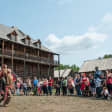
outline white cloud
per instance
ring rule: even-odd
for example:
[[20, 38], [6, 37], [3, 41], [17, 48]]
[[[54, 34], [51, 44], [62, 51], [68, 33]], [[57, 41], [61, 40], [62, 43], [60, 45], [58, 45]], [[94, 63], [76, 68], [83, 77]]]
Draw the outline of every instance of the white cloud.
[[88, 28], [87, 32], [83, 33], [85, 34], [77, 35], [66, 35], [63, 37], [59, 37], [54, 34], [49, 34], [46, 40], [46, 43], [49, 48], [54, 51], [62, 54], [67, 54], [71, 53], [80, 52], [82, 50], [84, 50], [96, 48], [102, 44], [110, 35], [110, 33], [112, 29], [112, 15], [111, 13], [107, 13], [101, 20], [101, 21], [98, 25], [92, 26]]
[[112, 23], [112, 14], [111, 13], [107, 13], [102, 19], [102, 23], [107, 23], [105, 24], [110, 23], [108, 24]]
[[47, 38], [46, 42], [50, 49], [51, 49], [56, 52], [58, 52], [62, 54], [66, 54], [71, 53], [78, 51], [87, 49], [91, 48], [95, 48], [99, 43], [104, 41], [107, 37], [107, 35], [106, 34], [94, 33], [96, 32], [92, 33], [94, 32], [90, 33], [88, 33], [90, 32], [86, 33], [82, 35], [76, 35], [78, 36], [73, 35], [69, 36], [65, 36], [62, 38], [58, 37], [54, 34], [49, 34], [48, 38]]

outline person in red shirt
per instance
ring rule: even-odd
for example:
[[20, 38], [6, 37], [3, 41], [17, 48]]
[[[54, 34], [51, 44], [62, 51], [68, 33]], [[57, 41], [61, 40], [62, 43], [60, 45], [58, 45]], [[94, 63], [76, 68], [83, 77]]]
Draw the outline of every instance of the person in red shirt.
[[48, 82], [48, 91], [51, 97], [52, 93], [53, 81], [53, 80], [50, 75]]
[[89, 87], [90, 83], [88, 77], [86, 77], [86, 73], [82, 73], [82, 77], [81, 86], [82, 95], [87, 96], [89, 96]]
[[110, 94], [112, 95], [112, 74], [109, 69], [108, 71], [107, 69], [106, 74], [106, 82], [109, 93]]
[[46, 77], [43, 82], [43, 95], [47, 95], [48, 97], [48, 81]]

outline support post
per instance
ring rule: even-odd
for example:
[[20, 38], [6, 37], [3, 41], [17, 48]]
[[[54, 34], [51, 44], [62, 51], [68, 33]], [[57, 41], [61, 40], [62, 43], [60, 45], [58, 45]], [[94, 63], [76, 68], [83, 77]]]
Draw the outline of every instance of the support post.
[[60, 77], [60, 55], [58, 53], [58, 59], [59, 71], [59, 79]]
[[13, 59], [14, 53], [14, 44], [12, 44], [12, 53], [11, 60], [11, 64], [12, 72], [14, 69], [14, 57]]
[[24, 76], [26, 76], [26, 48], [24, 46]]
[[4, 47], [5, 43], [3, 39], [2, 44], [2, 64], [4, 64]]

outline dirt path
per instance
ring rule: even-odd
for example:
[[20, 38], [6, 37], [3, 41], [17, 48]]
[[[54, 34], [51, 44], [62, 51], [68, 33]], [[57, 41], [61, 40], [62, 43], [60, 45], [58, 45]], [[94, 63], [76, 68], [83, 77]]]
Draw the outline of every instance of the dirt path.
[[23, 96], [19, 96], [17, 97], [13, 97], [13, 98], [9, 106], [4, 108], [2, 107], [0, 107], [0, 112], [112, 112], [112, 101], [100, 100], [93, 99], [89, 98], [85, 98], [71, 97], [61, 97], [63, 96], [57, 97], [53, 96], [49, 97], [43, 96], [40, 97], [36, 96], [38, 97], [28, 96], [29, 97]]

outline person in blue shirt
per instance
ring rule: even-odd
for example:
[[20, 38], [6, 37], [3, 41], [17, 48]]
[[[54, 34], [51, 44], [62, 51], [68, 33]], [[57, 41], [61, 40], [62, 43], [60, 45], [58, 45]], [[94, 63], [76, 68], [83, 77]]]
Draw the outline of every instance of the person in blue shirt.
[[97, 79], [99, 77], [100, 79], [101, 72], [98, 67], [95, 67], [94, 79]]
[[38, 81], [36, 77], [34, 77], [33, 83], [33, 87], [34, 95], [37, 95], [37, 85]]

